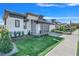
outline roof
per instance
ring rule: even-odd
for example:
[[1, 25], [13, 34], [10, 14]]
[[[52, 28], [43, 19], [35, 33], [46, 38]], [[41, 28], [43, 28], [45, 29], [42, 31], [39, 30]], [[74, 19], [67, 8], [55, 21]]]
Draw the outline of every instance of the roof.
[[33, 16], [44, 17], [42, 15], [38, 15], [33, 13], [28, 12], [30, 13], [23, 14], [12, 11], [6, 9], [5, 12], [9, 13], [10, 14], [18, 15], [21, 16], [26, 17], [26, 15], [33, 15]]
[[61, 25], [62, 23], [58, 21], [54, 22], [50, 21], [52, 22], [50, 23], [54, 25], [55, 24]]
[[39, 23], [41, 23], [52, 24], [46, 20], [46, 19], [43, 19], [39, 20], [33, 20]]
[[23, 16], [24, 18], [25, 14], [21, 14], [13, 11], [7, 10], [5, 10], [5, 14], [7, 11], [8, 14], [12, 14], [22, 16]]
[[32, 13], [26, 13], [26, 15], [31, 15], [36, 16], [40, 17], [38, 16], [43, 17], [43, 15], [39, 15]]
[[[27, 15], [31, 15], [39, 17], [39, 20], [33, 20], [39, 23], [42, 23], [51, 24], [53, 23], [49, 22], [45, 19], [42, 18], [45, 16], [39, 15], [32, 13], [21, 14], [13, 11], [7, 10], [5, 10], [5, 13], [16, 15], [23, 17], [27, 17]], [[4, 17], [5, 19], [5, 14]]]

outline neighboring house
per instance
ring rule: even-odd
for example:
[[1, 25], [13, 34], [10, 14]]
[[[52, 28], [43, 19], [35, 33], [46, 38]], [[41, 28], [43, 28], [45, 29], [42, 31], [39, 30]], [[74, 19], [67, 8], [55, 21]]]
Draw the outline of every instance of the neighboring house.
[[[25, 36], [26, 35], [29, 33], [32, 35], [41, 35], [39, 34], [43, 35], [41, 34], [47, 34], [48, 33], [50, 28], [49, 29], [50, 23], [44, 19], [43, 20], [43, 16], [41, 15], [32, 14], [32, 13], [21, 14], [14, 12], [6, 10], [5, 11], [3, 19], [4, 21], [4, 26], [8, 28], [10, 29], [8, 30], [12, 33], [12, 37], [14, 37], [15, 32], [16, 33], [18, 34], [16, 36], [20, 35], [21, 36], [19, 33], [20, 32], [23, 34], [23, 32]], [[18, 33], [17, 33], [17, 32], [18, 32]]]
[[51, 23], [49, 26], [49, 32], [50, 32], [54, 29], [56, 29], [56, 24]]
[[52, 19], [51, 24], [49, 26], [49, 32], [50, 32], [54, 29], [55, 29], [59, 28], [62, 24], [62, 23], [57, 21], [56, 19]]
[[62, 23], [57, 21], [55, 24], [56, 25], [56, 29], [59, 28], [61, 28], [59, 27], [63, 24]]

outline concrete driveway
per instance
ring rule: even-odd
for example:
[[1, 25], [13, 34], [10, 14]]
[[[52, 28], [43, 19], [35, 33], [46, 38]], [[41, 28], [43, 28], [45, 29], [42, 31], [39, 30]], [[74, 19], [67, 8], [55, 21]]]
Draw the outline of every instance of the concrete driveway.
[[46, 56], [76, 56], [77, 46], [78, 34], [79, 30], [77, 30], [73, 32], [72, 35], [62, 35], [62, 38], [63, 36], [65, 40], [62, 42], [48, 53], [47, 52]]

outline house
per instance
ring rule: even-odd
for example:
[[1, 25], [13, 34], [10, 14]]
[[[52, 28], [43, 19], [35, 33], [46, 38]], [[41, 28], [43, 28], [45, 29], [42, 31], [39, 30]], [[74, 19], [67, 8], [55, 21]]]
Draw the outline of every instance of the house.
[[[29, 33], [32, 35], [38, 35], [47, 34], [48, 33], [50, 28], [49, 27], [51, 23], [44, 19], [43, 18], [44, 16], [30, 13], [22, 14], [11, 11], [7, 10], [5, 10], [3, 19], [4, 21], [4, 26], [9, 29], [9, 30], [12, 34], [12, 37], [17, 36], [27, 35]], [[15, 34], [15, 35], [14, 36], [14, 34]]]
[[52, 23], [49, 25], [49, 32], [50, 32], [54, 29], [56, 29], [56, 24]]
[[49, 32], [50, 32], [54, 29], [60, 28], [59, 27], [63, 24], [55, 19], [51, 19], [51, 22], [49, 26]]

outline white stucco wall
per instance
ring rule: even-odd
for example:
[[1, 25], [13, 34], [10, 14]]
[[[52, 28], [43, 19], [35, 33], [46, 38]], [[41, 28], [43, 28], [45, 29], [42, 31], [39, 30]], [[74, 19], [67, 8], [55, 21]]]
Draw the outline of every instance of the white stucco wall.
[[28, 32], [31, 31], [31, 20], [29, 18], [29, 21], [27, 23], [27, 28]]
[[40, 24], [36, 24], [36, 33], [37, 35], [40, 34]]
[[[6, 21], [7, 24], [5, 25], [9, 28], [10, 32], [19, 31], [24, 31], [25, 35], [26, 34], [28, 33], [28, 29], [30, 28], [24, 29], [24, 25], [23, 27], [24, 23], [23, 25], [23, 19], [11, 17], [8, 16], [7, 20]], [[15, 20], [19, 20], [20, 22], [20, 27], [15, 27]], [[27, 28], [29, 24], [28, 23], [27, 21]]]
[[[6, 21], [6, 27], [8, 27], [10, 31], [10, 32], [19, 31], [24, 31], [25, 35], [26, 34], [30, 31], [31, 31], [31, 20], [38, 20], [38, 17], [30, 15], [28, 15], [27, 19], [29, 19], [29, 21], [27, 21], [27, 29], [24, 29], [24, 24], [23, 20], [25, 19], [16, 18], [8, 16], [7, 20]], [[15, 27], [15, 20], [19, 20], [20, 22], [20, 27]], [[40, 26], [38, 25], [36, 25], [36, 33], [38, 33], [39, 29]]]
[[[7, 20], [6, 21], [7, 25], [5, 25], [9, 28], [10, 32], [19, 31], [24, 31], [24, 34], [28, 34], [29, 30], [31, 33], [31, 20], [38, 20], [38, 17], [30, 15], [28, 15], [27, 20], [28, 18], [27, 25], [27, 29], [24, 29], [24, 21], [23, 20], [25, 19], [16, 18], [8, 16]], [[37, 35], [40, 34], [41, 26], [41, 24], [39, 23], [37, 24], [36, 25], [36, 30], [35, 30]], [[20, 27], [15, 27], [15, 20], [19, 20], [20, 22]], [[55, 29], [55, 25], [50, 25], [49, 27], [49, 31], [52, 31], [50, 30]]]
[[50, 31], [56, 28], [56, 26], [52, 24], [50, 25], [49, 26], [49, 32], [52, 32]]
[[28, 14], [27, 19], [38, 20], [38, 17], [30, 15], [29, 16]]
[[[28, 27], [31, 32], [31, 20], [38, 20], [38, 17], [30, 15], [28, 15], [27, 18], [28, 20], [29, 18]], [[39, 34], [40, 28], [40, 24], [36, 24], [36, 33], [33, 35], [35, 35]]]

